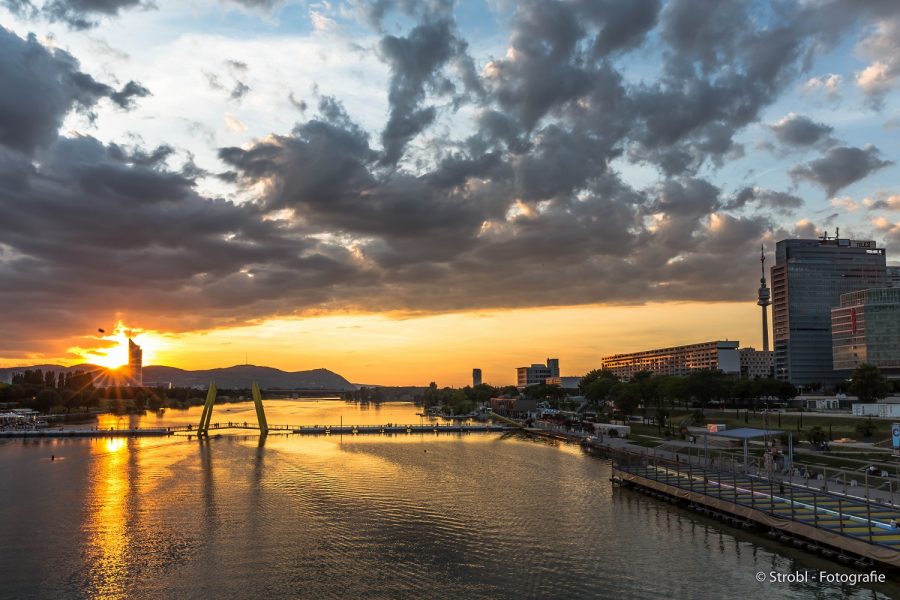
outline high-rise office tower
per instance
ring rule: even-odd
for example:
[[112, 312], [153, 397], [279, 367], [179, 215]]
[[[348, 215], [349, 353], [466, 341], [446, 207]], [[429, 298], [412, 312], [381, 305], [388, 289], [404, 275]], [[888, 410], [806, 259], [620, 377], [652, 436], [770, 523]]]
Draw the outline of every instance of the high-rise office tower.
[[142, 386], [142, 350], [140, 346], [135, 343], [129, 337], [128, 344], [128, 361], [130, 384], [133, 386]]
[[787, 239], [776, 244], [776, 263], [771, 270], [773, 306], [773, 330], [776, 377], [802, 387], [821, 385], [829, 388], [838, 378], [833, 369], [831, 330], [831, 309], [840, 305], [840, 295], [868, 288], [885, 287], [886, 259], [884, 249], [876, 247], [875, 241], [860, 241], [826, 236], [816, 239]]
[[482, 384], [482, 370], [479, 368], [473, 368], [472, 377], [473, 375], [473, 387], [477, 386]]
[[887, 287], [894, 288], [900, 288], [900, 266], [886, 266]]
[[900, 288], [878, 288], [859, 291], [842, 295], [840, 306], [832, 309], [832, 333], [834, 370], [845, 379], [851, 377], [855, 369], [864, 363], [878, 367], [883, 375], [893, 379], [900, 379]]

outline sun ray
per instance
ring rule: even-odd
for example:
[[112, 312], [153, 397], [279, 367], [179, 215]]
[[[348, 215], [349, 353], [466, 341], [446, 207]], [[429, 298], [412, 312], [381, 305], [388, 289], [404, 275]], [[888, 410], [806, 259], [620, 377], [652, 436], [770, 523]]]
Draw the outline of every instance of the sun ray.
[[110, 334], [98, 328], [98, 335], [90, 336], [91, 344], [88, 348], [78, 347], [69, 348], [69, 352], [81, 356], [84, 362], [111, 369], [118, 369], [128, 364], [128, 340], [132, 339], [142, 347], [144, 364], [150, 364], [157, 350], [165, 346], [160, 336], [152, 332], [128, 326], [120, 320]]

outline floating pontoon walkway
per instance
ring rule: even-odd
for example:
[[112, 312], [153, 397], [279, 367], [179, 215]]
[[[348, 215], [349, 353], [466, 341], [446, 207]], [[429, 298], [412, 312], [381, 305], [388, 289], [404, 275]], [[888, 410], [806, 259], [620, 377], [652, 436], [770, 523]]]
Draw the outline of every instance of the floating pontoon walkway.
[[328, 434], [332, 435], [343, 434], [375, 434], [398, 433], [464, 433], [499, 432], [516, 430], [517, 428], [505, 425], [402, 425], [389, 424], [391, 425], [331, 426], [304, 426], [293, 429], [293, 433], [307, 435]]
[[57, 427], [50, 427], [33, 430], [12, 430], [0, 431], [0, 438], [70, 438], [74, 437], [83, 438], [139, 437], [165, 436], [172, 435], [174, 430], [163, 428], [127, 429], [61, 429]]

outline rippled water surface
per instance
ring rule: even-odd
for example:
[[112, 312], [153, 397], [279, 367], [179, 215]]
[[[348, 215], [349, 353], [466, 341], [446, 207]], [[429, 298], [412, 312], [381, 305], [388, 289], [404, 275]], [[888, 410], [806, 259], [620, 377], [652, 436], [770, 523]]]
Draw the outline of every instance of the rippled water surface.
[[[0, 598], [329, 598], [598, 598], [898, 598], [900, 589], [893, 583], [873, 587], [808, 584], [759, 584], [756, 572], [810, 570], [840, 571], [840, 567], [630, 491], [609, 486], [609, 464], [572, 446], [556, 446], [502, 434], [322, 437], [228, 435], [202, 442], [184, 437], [90, 440], [0, 440]], [[416, 407], [391, 402], [377, 407], [333, 401], [269, 401], [266, 407], [269, 423], [310, 424], [419, 423]], [[200, 409], [144, 417], [129, 424], [147, 426], [198, 422]], [[252, 403], [217, 406], [213, 422], [255, 420]]]

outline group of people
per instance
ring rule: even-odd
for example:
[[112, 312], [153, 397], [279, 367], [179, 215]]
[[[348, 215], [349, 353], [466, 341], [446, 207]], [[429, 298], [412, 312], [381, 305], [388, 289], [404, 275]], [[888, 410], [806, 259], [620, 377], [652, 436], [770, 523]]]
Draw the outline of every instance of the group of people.
[[866, 470], [869, 476], [879, 476], [886, 477], [888, 476], [888, 472], [881, 469], [874, 465], [869, 465]]

